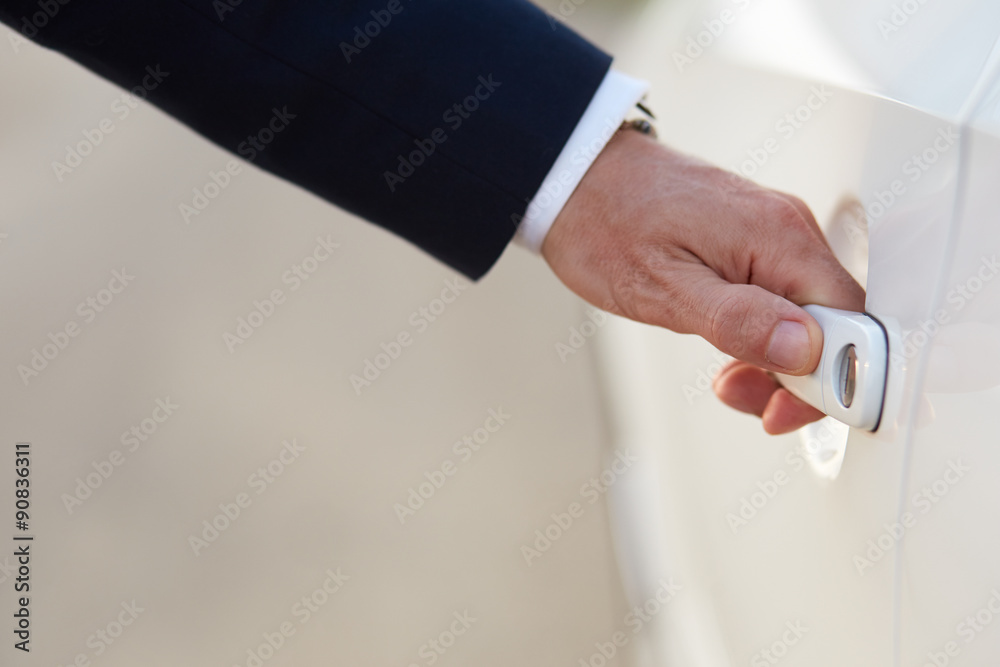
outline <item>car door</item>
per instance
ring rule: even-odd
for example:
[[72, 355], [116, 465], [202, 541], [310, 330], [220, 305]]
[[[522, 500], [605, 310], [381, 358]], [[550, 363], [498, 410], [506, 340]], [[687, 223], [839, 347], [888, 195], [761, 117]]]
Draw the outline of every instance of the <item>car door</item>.
[[638, 591], [668, 571], [685, 586], [662, 620], [649, 654], [683, 665], [800, 665], [985, 664], [1000, 653], [989, 626], [1000, 604], [994, 567], [1000, 553], [995, 515], [997, 373], [996, 286], [998, 180], [996, 62], [997, 8], [985, 3], [819, 3], [763, 1], [654, 5], [625, 63], [652, 79], [662, 140], [776, 189], [798, 194], [811, 206], [837, 255], [868, 290], [866, 309], [890, 329], [890, 366], [882, 423], [875, 434], [826, 423], [785, 437], [766, 437], [755, 419], [726, 410], [711, 394], [710, 383], [726, 359], [701, 340], [616, 320], [601, 343], [617, 436], [657, 462], [655, 479], [619, 492], [618, 548]]

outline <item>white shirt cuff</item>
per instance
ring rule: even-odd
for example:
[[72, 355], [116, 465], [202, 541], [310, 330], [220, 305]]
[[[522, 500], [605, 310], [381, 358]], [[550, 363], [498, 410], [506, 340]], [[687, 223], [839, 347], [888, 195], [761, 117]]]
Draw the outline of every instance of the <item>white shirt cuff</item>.
[[640, 101], [649, 89], [648, 82], [634, 79], [613, 70], [609, 70], [570, 137], [529, 205], [514, 237], [516, 243], [538, 253], [550, 228], [596, 158], [636, 103]]

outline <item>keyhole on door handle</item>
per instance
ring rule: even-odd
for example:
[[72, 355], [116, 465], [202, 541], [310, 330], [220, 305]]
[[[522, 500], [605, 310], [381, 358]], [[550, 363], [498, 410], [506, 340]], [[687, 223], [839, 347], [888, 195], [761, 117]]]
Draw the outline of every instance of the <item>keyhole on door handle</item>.
[[857, 373], [858, 362], [856, 349], [854, 345], [849, 345], [840, 352], [840, 363], [837, 365], [839, 369], [838, 377], [839, 395], [840, 403], [846, 408], [850, 408], [854, 397]]
[[872, 431], [877, 429], [881, 415], [888, 367], [888, 340], [882, 325], [868, 314], [811, 305], [803, 307], [819, 324], [824, 336], [822, 357], [814, 372], [806, 376], [776, 375], [777, 379], [792, 393], [802, 400], [849, 426]]
[[[890, 370], [888, 352], [901, 346], [898, 321], [890, 317], [838, 310], [813, 305], [804, 307], [819, 323], [824, 333], [824, 350], [819, 365], [813, 374], [804, 377], [775, 374], [782, 385], [797, 397], [830, 416], [806, 426], [799, 433], [806, 458], [814, 472], [822, 478], [835, 479], [840, 473], [852, 427], [871, 432], [879, 440], [892, 440], [898, 429], [897, 423], [905, 364], [896, 363]], [[868, 270], [868, 225], [864, 209], [855, 197], [844, 197], [823, 231], [837, 259], [860, 284], [867, 288]]]

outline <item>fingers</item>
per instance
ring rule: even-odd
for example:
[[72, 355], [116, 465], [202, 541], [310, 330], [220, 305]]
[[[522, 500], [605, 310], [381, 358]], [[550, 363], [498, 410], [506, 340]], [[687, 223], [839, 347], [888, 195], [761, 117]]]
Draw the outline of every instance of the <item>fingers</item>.
[[810, 228], [825, 245], [829, 247], [829, 244], [819, 225], [816, 221], [812, 212], [805, 203], [799, 198], [787, 193], [779, 192], [775, 193], [784, 198], [795, 207], [805, 221], [809, 223]]
[[707, 277], [689, 288], [694, 307], [685, 309], [679, 316], [680, 320], [674, 326], [699, 334], [722, 351], [741, 360], [770, 371], [799, 375], [810, 373], [817, 366], [822, 350], [822, 331], [816, 321], [801, 308], [791, 302], [756, 285], [735, 285], [718, 278]]
[[[674, 252], [675, 262], [651, 262], [650, 271], [674, 274], [656, 281], [662, 286], [658, 307], [639, 310], [640, 319], [658, 311], [671, 313], [673, 320], [665, 316], [653, 322], [673, 329], [697, 333], [728, 354], [772, 371], [794, 374], [807, 374], [816, 366], [822, 349], [822, 330], [798, 305], [817, 304], [848, 310], [864, 311], [865, 292], [835, 258], [808, 206], [794, 197], [749, 184], [737, 190], [718, 189], [722, 199], [701, 206], [707, 213], [685, 201], [685, 221], [671, 240], [690, 255]], [[723, 171], [712, 169], [687, 170], [703, 180], [726, 178]], [[651, 301], [658, 298], [650, 289], [633, 292]], [[709, 195], [689, 187], [699, 202]]]
[[[833, 254], [809, 209], [800, 200], [773, 192], [773, 196], [763, 207], [756, 233], [749, 238], [747, 251], [755, 256], [752, 279], [753, 283], [801, 305], [816, 304], [848, 310], [864, 311], [865, 292], [843, 267]], [[759, 226], [764, 225], [763, 234]]]
[[779, 388], [773, 394], [761, 418], [763, 427], [769, 434], [776, 435], [788, 433], [796, 430], [809, 423], [819, 420], [825, 416], [822, 412], [803, 402], [783, 388]]
[[[747, 242], [759, 259], [753, 263], [748, 282], [774, 293], [768, 296], [755, 295], [761, 310], [744, 339], [750, 349], [739, 350], [738, 340], [728, 340], [725, 322], [745, 318], [738, 306], [729, 305], [748, 293], [745, 289], [734, 293], [732, 287], [721, 288], [714, 299], [719, 304], [714, 311], [707, 310], [707, 327], [716, 334], [717, 345], [734, 345], [733, 356], [772, 370], [770, 366], [757, 362], [768, 327], [773, 327], [763, 352], [765, 360], [786, 368], [791, 375], [812, 372], [822, 350], [822, 334], [811, 318], [798, 308], [790, 309], [789, 300], [798, 304], [815, 303], [848, 310], [864, 311], [864, 290], [849, 275], [832, 253], [813, 215], [800, 199], [775, 193], [779, 197], [765, 207], [764, 232], [751, 235]], [[771, 434], [789, 433], [823, 417], [821, 412], [792, 395], [760, 368], [738, 363], [724, 371], [713, 385], [717, 396], [730, 407], [761, 417], [764, 430]], [[802, 323], [795, 311], [807, 317], [809, 362], [800, 368], [791, 368], [807, 356], [801, 330], [794, 322]]]
[[[737, 239], [714, 237], [696, 247], [696, 256], [705, 267], [712, 269], [714, 276], [704, 274], [700, 281], [689, 280], [686, 297], [693, 304], [682, 316], [681, 326], [701, 335], [728, 354], [771, 371], [804, 375], [816, 367], [822, 348], [822, 333], [815, 321], [796, 304], [816, 304], [856, 311], [864, 311], [864, 292], [833, 255], [809, 209], [797, 198], [761, 189], [755, 198], [756, 202], [729, 231]], [[728, 248], [712, 247], [723, 242]], [[734, 257], [732, 248], [738, 248], [738, 255]]]
[[713, 389], [719, 399], [729, 406], [741, 412], [758, 416], [762, 416], [771, 396], [777, 390], [777, 385], [767, 372], [743, 362], [736, 361], [730, 364], [721, 371], [713, 382]]
[[[767, 371], [803, 375], [814, 371], [822, 352], [822, 330], [799, 305], [813, 304], [858, 311], [864, 310], [864, 292], [834, 257], [808, 207], [797, 198], [759, 186], [700, 161], [679, 154], [635, 132], [619, 132], [605, 147], [556, 219], [542, 246], [543, 256], [561, 280], [584, 299], [614, 313], [679, 332], [699, 334], [723, 352]], [[818, 418], [818, 413], [763, 376], [737, 367], [719, 381], [720, 396], [736, 408], [761, 416], [768, 431], [784, 432]]]
[[769, 434], [781, 434], [791, 432], [823, 417], [821, 412], [798, 399], [781, 387], [766, 371], [742, 362], [734, 362], [722, 370], [713, 383], [713, 389], [720, 400], [730, 407], [743, 412], [761, 417], [764, 428]]

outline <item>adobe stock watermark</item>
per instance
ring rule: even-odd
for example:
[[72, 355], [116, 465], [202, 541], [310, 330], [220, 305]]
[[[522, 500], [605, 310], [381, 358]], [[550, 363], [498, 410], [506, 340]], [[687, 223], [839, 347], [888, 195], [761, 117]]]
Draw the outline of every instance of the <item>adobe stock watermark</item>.
[[588, 341], [608, 322], [608, 313], [595, 308], [586, 308], [586, 318], [576, 325], [569, 327], [569, 335], [566, 342], [559, 341], [555, 343], [555, 351], [562, 363], [566, 363], [570, 356], [574, 355], [583, 348]]
[[[575, 149], [568, 159], [571, 167], [562, 169], [554, 176], [546, 179], [537, 193], [524, 201], [527, 205], [524, 213], [515, 212], [510, 214], [509, 219], [514, 228], [519, 227], [525, 217], [539, 218], [559, 200], [564, 190], [575, 187], [611, 138], [620, 128], [621, 123], [612, 117], [606, 117], [598, 135], [592, 138], [590, 142]], [[606, 303], [604, 309], [609, 311], [612, 304]]]
[[570, 530], [586, 511], [587, 507], [599, 501], [607, 492], [639, 459], [628, 448], [616, 450], [613, 460], [598, 476], [590, 479], [582, 484], [578, 492], [587, 505], [579, 501], [570, 502], [565, 511], [550, 514], [552, 522], [544, 527], [534, 531], [534, 540], [520, 547], [520, 551], [529, 567], [545, 553]]
[[106, 457], [91, 462], [90, 469], [84, 476], [78, 476], [75, 480], [75, 486], [72, 493], [63, 493], [60, 497], [69, 516], [78, 509], [99, 489], [106, 483], [125, 462], [130, 454], [134, 454], [149, 441], [179, 408], [179, 404], [173, 402], [169, 396], [155, 399], [153, 408], [147, 416], [121, 433], [119, 441], [123, 449], [114, 449]]
[[17, 567], [12, 561], [10, 555], [4, 557], [2, 561], [0, 561], [0, 584], [2, 584], [13, 578], [16, 573], [17, 575]]
[[74, 311], [77, 317], [69, 319], [55, 331], [47, 333], [45, 342], [31, 349], [28, 353], [29, 359], [15, 368], [25, 387], [29, 386], [30, 382], [52, 365], [86, 326], [91, 324], [112, 305], [134, 280], [135, 276], [129, 273], [124, 265], [120, 270], [112, 270], [110, 279], [105, 286], [88, 296], [79, 303]]
[[561, 0], [555, 10], [555, 14], [557, 14], [559, 19], [552, 13], [545, 13], [551, 28], [555, 32], [559, 23], [564, 21], [574, 14], [583, 5], [589, 0]]
[[212, 5], [220, 22], [224, 22], [228, 14], [232, 13], [238, 7], [242, 4], [243, 0], [213, 0]]
[[[469, 610], [453, 612], [451, 621], [446, 628], [435, 636], [429, 639], [418, 648], [417, 653], [418, 657], [422, 659], [424, 665], [433, 665], [455, 645], [458, 639], [466, 634], [479, 619], [472, 616]], [[420, 667], [420, 663], [412, 662], [407, 667]]]
[[1000, 272], [1000, 266], [995, 253], [990, 256], [982, 256], [980, 264], [974, 272], [966, 278], [966, 280], [955, 285], [946, 295], [946, 300], [951, 306], [951, 311], [955, 313], [959, 312], [980, 293], [985, 286]]
[[867, 570], [873, 567], [887, 555], [904, 538], [905, 534], [916, 526], [920, 517], [927, 514], [950, 493], [953, 487], [959, 483], [972, 468], [964, 464], [961, 459], [948, 460], [948, 467], [938, 479], [923, 487], [911, 497], [911, 504], [918, 513], [907, 511], [900, 516], [898, 521], [888, 524], [883, 524], [884, 531], [875, 538], [867, 541], [867, 548], [863, 553], [853, 556], [852, 561], [860, 576], [864, 576]]
[[901, 198], [908, 193], [910, 187], [920, 181], [933, 166], [959, 142], [960, 134], [954, 126], [949, 125], [938, 129], [932, 142], [919, 153], [914, 153], [901, 164], [899, 174], [885, 188], [874, 191], [868, 204], [863, 207], [868, 225], [877, 221], [896, 205]]
[[[182, 202], [178, 205], [178, 211], [185, 224], [190, 224], [192, 218], [200, 214], [207, 209], [211, 202], [221, 195], [224, 190], [230, 186], [234, 178], [242, 172], [242, 166], [234, 160], [229, 160], [224, 167], [217, 171], [210, 170], [207, 179], [202, 186], [193, 188], [190, 203]], [[248, 135], [237, 147], [236, 152], [251, 164], [276, 139], [278, 135], [288, 128], [297, 115], [289, 111], [286, 104], [280, 109], [273, 107], [270, 119], [257, 131]]]
[[678, 72], [683, 73], [686, 68], [692, 65], [705, 54], [751, 4], [754, 0], [732, 0], [732, 4], [736, 6], [736, 10], [729, 8], [722, 9], [716, 17], [704, 20], [702, 24], [704, 29], [693, 35], [689, 36], [682, 51], [675, 50], [672, 55], [673, 60]]
[[931, 343], [941, 328], [949, 323], [953, 315], [959, 312], [981, 292], [985, 287], [1000, 271], [1000, 266], [995, 253], [989, 257], [982, 256], [980, 265], [963, 281], [953, 286], [946, 295], [946, 300], [950, 307], [936, 310], [932, 317], [925, 319], [915, 328], [904, 333], [901, 349], [890, 351], [890, 362], [895, 369], [905, 368], [908, 361], [914, 359], [921, 349]]
[[750, 661], [751, 667], [769, 667], [777, 664], [788, 655], [791, 648], [798, 644], [808, 631], [801, 621], [786, 621], [785, 629], [780, 638], [771, 643], [768, 647], [762, 649], [753, 655]]
[[869, 226], [867, 213], [863, 204], [855, 200], [850, 202], [845, 208], [842, 215], [838, 219], [851, 245], [857, 247], [866, 248], [868, 243]]
[[[439, 146], [447, 141], [449, 136], [443, 127], [437, 127], [429, 133], [427, 138], [413, 140], [415, 148], [406, 155], [401, 154], [397, 155], [397, 165], [394, 170], [385, 170], [383, 177], [391, 193], [432, 156]], [[488, 76], [479, 75], [478, 83], [469, 96], [451, 106], [442, 113], [441, 120], [452, 132], [456, 132], [495, 92], [503, 83], [495, 80], [491, 72]]]
[[680, 388], [688, 405], [693, 405], [696, 399], [711, 391], [714, 380], [725, 366], [733, 360], [733, 357], [713, 348], [712, 354], [713, 360], [706, 368], [698, 370], [693, 383], [685, 384]]
[[487, 410], [487, 416], [482, 425], [465, 435], [454, 443], [451, 451], [458, 459], [447, 458], [437, 467], [424, 473], [425, 481], [409, 488], [405, 503], [394, 503], [393, 508], [401, 524], [405, 525], [406, 521], [415, 515], [432, 498], [441, 490], [449, 478], [457, 473], [460, 465], [466, 463], [489, 442], [492, 435], [496, 433], [511, 419], [511, 415], [505, 412], [502, 406]]
[[85, 158], [92, 154], [117, 127], [116, 123], [120, 123], [130, 116], [133, 111], [139, 107], [140, 103], [168, 77], [171, 72], [162, 70], [160, 64], [145, 67], [146, 74], [139, 84], [117, 98], [110, 104], [110, 115], [100, 120], [95, 127], [82, 130], [83, 138], [74, 145], [66, 145], [63, 162], [52, 160], [51, 166], [58, 181], [62, 183], [65, 177], [83, 164]]
[[37, 0], [38, 11], [21, 17], [17, 25], [13, 26], [17, 31], [10, 34], [9, 41], [15, 54], [19, 54], [20, 45], [28, 42], [38, 36], [40, 30], [44, 29], [59, 12], [63, 6], [69, 4], [72, 0]]
[[952, 664], [953, 659], [961, 655], [963, 647], [967, 647], [1000, 616], [1000, 590], [993, 588], [990, 592], [990, 596], [981, 607], [968, 615], [955, 626], [954, 634], [956, 638], [947, 640], [939, 650], [931, 650], [926, 652], [927, 660], [921, 667], [946, 667]]
[[867, 205], [852, 201], [849, 211], [850, 215], [843, 222], [849, 241], [854, 245], [866, 246], [868, 239], [869, 224], [878, 220], [888, 213], [909, 190], [912, 185], [920, 181], [923, 177], [960, 139], [960, 134], [954, 126], [949, 125], [938, 129], [931, 144], [918, 153], [914, 153], [901, 164], [898, 175], [884, 187], [874, 191]]
[[265, 150], [275, 140], [278, 135], [288, 128], [297, 115], [289, 111], [286, 104], [280, 109], [272, 107], [272, 115], [266, 123], [254, 133], [247, 135], [246, 139], [237, 146], [237, 153], [249, 162], [253, 162], [259, 154]]
[[102, 656], [116, 641], [120, 639], [127, 629], [132, 626], [143, 612], [145, 612], [145, 608], [138, 606], [138, 602], [134, 599], [129, 602], [124, 601], [119, 605], [120, 609], [111, 620], [88, 636], [85, 642], [86, 648], [91, 650], [78, 652], [66, 665], [66, 667], [91, 667], [92, 661]]
[[372, 357], [364, 359], [361, 374], [353, 373], [348, 377], [357, 397], [379, 379], [403, 353], [408, 348], [413, 344], [418, 336], [427, 331], [430, 326], [442, 316], [450, 304], [454, 303], [470, 285], [458, 276], [444, 280], [444, 286], [439, 297], [433, 299], [410, 314], [407, 321], [412, 329], [403, 329], [387, 343], [382, 341], [379, 346], [381, 350]]
[[283, 619], [273, 631], [266, 631], [261, 634], [262, 641], [246, 649], [245, 653], [246, 657], [242, 665], [237, 664], [233, 667], [261, 667], [275, 656], [297, 632], [296, 620], [300, 627], [304, 625], [326, 606], [351, 578], [342, 572], [340, 567], [325, 569], [323, 582], [293, 604], [289, 612], [290, 618]]
[[578, 660], [578, 667], [605, 667], [609, 661], [614, 659], [620, 650], [628, 644], [632, 638], [641, 633], [648, 625], [676, 596], [682, 589], [681, 585], [676, 583], [672, 577], [667, 580], [659, 579], [657, 587], [649, 597], [639, 605], [635, 605], [623, 618], [623, 626], [631, 631], [631, 635], [623, 629], [616, 630], [605, 642], [595, 642], [594, 646], [596, 650], [588, 656]]
[[315, 245], [310, 252], [283, 272], [280, 277], [281, 284], [287, 286], [287, 293], [280, 287], [273, 288], [263, 299], [253, 299], [252, 307], [248, 313], [237, 318], [235, 328], [222, 334], [223, 341], [231, 355], [240, 346], [246, 343], [262, 325], [273, 317], [279, 307], [287, 303], [289, 295], [298, 291], [333, 255], [334, 251], [339, 248], [341, 244], [331, 241], [331, 235], [317, 237]]
[[[201, 522], [199, 534], [191, 533], [188, 538], [188, 543], [196, 557], [200, 555], [243, 516], [245, 510], [252, 505], [254, 497], [247, 492], [240, 492], [230, 501], [224, 501], [218, 504], [219, 513]], [[283, 441], [277, 455], [265, 465], [258, 468], [247, 477], [246, 484], [253, 492], [255, 496], [260, 496], [278, 480], [299, 458], [306, 450], [305, 446], [298, 443], [294, 437]]]
[[374, 9], [369, 11], [372, 20], [366, 22], [362, 25], [355, 26], [353, 33], [353, 38], [351, 42], [340, 41], [339, 47], [345, 59], [348, 64], [366, 48], [389, 26], [395, 16], [401, 13], [405, 8], [400, 0], [389, 0], [383, 9]]
[[876, 21], [876, 26], [885, 41], [888, 41], [892, 35], [900, 30], [927, 4], [928, 0], [901, 0], [903, 1], [892, 5], [891, 10], [888, 16], [881, 18]]
[[733, 167], [732, 185], [740, 185], [739, 175], [748, 179], [754, 177], [770, 160], [774, 156], [779, 153], [785, 143], [791, 141], [795, 136], [834, 96], [834, 92], [828, 89], [825, 84], [815, 84], [810, 86], [808, 95], [802, 103], [776, 120], [773, 126], [774, 135], [767, 138], [757, 146], [746, 150], [747, 158]]
[[218, 171], [210, 170], [207, 179], [202, 186], [193, 188], [193, 197], [190, 204], [183, 202], [177, 206], [182, 219], [186, 224], [190, 224], [193, 217], [197, 216], [209, 206], [210, 201], [215, 199], [231, 184], [234, 177], [242, 173], [243, 169], [241, 164], [235, 160], [229, 160], [223, 168]]
[[[737, 534], [739, 530], [747, 526], [768, 505], [791, 480], [793, 475], [805, 467], [806, 462], [802, 451], [814, 448], [819, 449], [823, 442], [817, 441], [805, 446], [798, 444], [787, 453], [784, 459], [785, 467], [780, 468], [764, 481], [758, 481], [755, 485], [755, 490], [740, 498], [738, 507], [725, 515], [726, 522], [733, 534]], [[826, 429], [826, 440], [832, 439], [833, 434]], [[824, 434], [821, 432], [821, 441]]]

